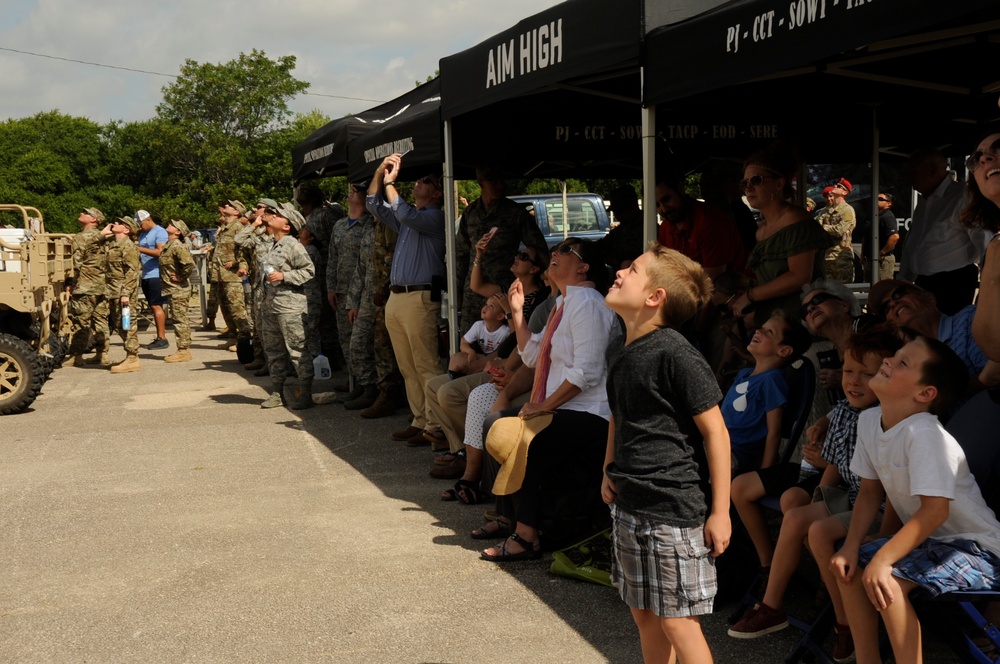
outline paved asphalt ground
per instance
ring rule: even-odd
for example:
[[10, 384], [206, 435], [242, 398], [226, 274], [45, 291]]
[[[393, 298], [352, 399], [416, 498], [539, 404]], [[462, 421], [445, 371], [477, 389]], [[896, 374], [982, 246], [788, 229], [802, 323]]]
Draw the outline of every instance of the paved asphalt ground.
[[[369, 422], [335, 404], [304, 411], [261, 410], [265, 379], [250, 377], [211, 334], [195, 332], [192, 363], [166, 364], [159, 360], [170, 351], [141, 351], [142, 372], [116, 376], [95, 367], [57, 369], [30, 411], [0, 420], [0, 662], [385, 662], [389, 663], [578, 662], [641, 662], [638, 637], [628, 612], [613, 590], [549, 575], [547, 561], [502, 566], [480, 560], [468, 532], [480, 524], [483, 509], [438, 500], [447, 483], [427, 478], [431, 454], [390, 440], [389, 433], [409, 424], [403, 415]], [[725, 635], [725, 607], [703, 623], [718, 662], [781, 662], [798, 636], [792, 629], [754, 641], [738, 641]]]

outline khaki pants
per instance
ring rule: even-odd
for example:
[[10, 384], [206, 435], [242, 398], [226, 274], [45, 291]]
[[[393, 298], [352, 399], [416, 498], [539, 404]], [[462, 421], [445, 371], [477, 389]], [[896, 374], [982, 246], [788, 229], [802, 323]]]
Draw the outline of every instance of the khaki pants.
[[431, 291], [419, 291], [408, 293], [391, 293], [385, 308], [386, 324], [399, 369], [404, 379], [406, 392], [413, 418], [410, 425], [423, 429], [427, 428], [425, 400], [425, 386], [427, 382], [441, 373], [442, 367], [438, 351], [437, 322], [441, 306], [439, 302], [431, 302]]
[[439, 427], [445, 434], [451, 452], [454, 453], [464, 448], [466, 413], [469, 396], [473, 389], [488, 382], [490, 377], [485, 371], [453, 380], [447, 373], [435, 377], [428, 381], [425, 387], [427, 427], [431, 429]]

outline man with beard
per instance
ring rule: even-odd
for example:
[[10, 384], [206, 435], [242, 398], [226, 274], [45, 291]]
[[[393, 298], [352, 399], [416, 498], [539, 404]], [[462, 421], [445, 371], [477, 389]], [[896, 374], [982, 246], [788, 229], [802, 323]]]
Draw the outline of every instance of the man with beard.
[[661, 245], [676, 250], [699, 263], [713, 280], [726, 271], [745, 272], [746, 254], [739, 233], [732, 219], [724, 212], [706, 203], [698, 201], [685, 192], [683, 174], [678, 172], [659, 178], [655, 190], [658, 213], [663, 220], [658, 231], [658, 240]]

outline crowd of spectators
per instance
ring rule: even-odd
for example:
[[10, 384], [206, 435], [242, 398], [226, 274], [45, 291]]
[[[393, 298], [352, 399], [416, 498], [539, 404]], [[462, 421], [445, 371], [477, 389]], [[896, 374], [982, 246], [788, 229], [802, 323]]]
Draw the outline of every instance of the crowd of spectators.
[[[372, 418], [394, 413], [404, 391], [411, 422], [391, 438], [434, 453], [430, 477], [457, 481], [439, 495], [446, 502], [494, 505], [470, 537], [499, 542], [481, 551], [484, 559], [501, 563], [540, 558], [554, 520], [614, 523], [615, 583], [632, 609], [647, 653], [675, 651], [694, 662], [706, 653], [691, 626], [710, 609], [716, 586], [713, 560], [728, 546], [730, 499], [759, 560], [763, 595], [729, 630], [737, 638], [756, 638], [787, 626], [782, 599], [807, 541], [833, 603], [837, 619], [834, 659], [849, 662], [857, 638], [859, 661], [871, 654], [872, 603], [885, 620], [896, 652], [910, 652], [901, 635], [911, 626], [905, 595], [868, 597], [845, 585], [864, 561], [864, 577], [884, 592], [922, 586], [941, 592], [951, 587], [938, 568], [912, 551], [924, 541], [985, 571], [975, 582], [986, 588], [1000, 585], [991, 569], [1000, 563], [980, 497], [954, 458], [962, 452], [939, 426], [957, 402], [1000, 381], [1000, 132], [978, 142], [965, 165], [969, 176], [964, 189], [943, 170], [940, 152], [922, 150], [911, 159], [911, 176], [920, 195], [898, 274], [889, 260], [899, 238], [894, 218], [870, 221], [878, 224], [879, 274], [863, 310], [854, 291], [853, 208], [844, 202], [853, 185], [842, 178], [825, 191], [826, 205], [815, 216], [795, 202], [796, 153], [783, 142], [746, 158], [738, 184], [747, 208], [757, 212], [756, 232], [748, 252], [731, 210], [691, 198], [676, 171], [657, 178], [658, 245], [642, 248], [636, 191], [618, 189], [611, 202], [622, 224], [602, 243], [570, 237], [550, 250], [528, 211], [506, 198], [501, 174], [491, 166], [476, 170], [483, 196], [466, 207], [456, 235], [461, 352], [442, 364], [438, 330], [445, 276], [445, 225], [441, 176], [433, 171], [414, 179], [409, 201], [398, 191], [403, 156], [386, 156], [370, 182], [352, 184], [345, 212], [323, 202], [312, 187], [299, 191], [298, 207], [264, 198], [249, 212], [238, 200], [220, 204], [220, 229], [211, 270], [229, 329], [258, 353], [244, 366], [271, 377], [271, 390], [262, 407], [306, 408], [324, 400], [313, 394], [315, 358], [341, 355], [350, 373], [338, 400]], [[121, 307], [136, 297], [138, 276], [157, 325], [153, 349], [166, 343], [159, 308], [169, 297], [178, 338], [172, 361], [190, 360], [190, 337], [182, 320], [190, 288], [185, 223], [173, 219], [163, 231], [145, 210], [96, 231], [101, 211], [87, 209], [74, 247], [80, 273], [71, 302], [77, 324], [69, 364], [79, 365], [93, 328], [98, 344], [97, 362], [106, 362], [111, 327], [100, 322], [102, 289]], [[781, 456], [790, 393], [784, 370], [806, 360], [816, 367], [816, 391], [800, 451]], [[917, 426], [950, 454], [930, 483], [885, 476], [886, 463], [925, 468], [906, 451]], [[117, 251], [115, 261], [135, 273], [127, 288], [98, 288], [92, 247], [127, 242], [131, 232], [139, 252]], [[775, 543], [757, 500], [780, 495], [785, 523]], [[891, 431], [899, 447], [888, 462], [874, 445]], [[860, 547], [862, 536], [884, 535], [883, 548]], [[950, 545], [960, 537], [978, 542], [978, 553]], [[238, 285], [245, 276], [250, 283], [249, 317]], [[894, 198], [879, 193], [879, 210], [888, 213]], [[595, 510], [589, 495], [612, 505]], [[129, 359], [137, 343], [124, 334]], [[686, 555], [662, 554], [667, 545]]]

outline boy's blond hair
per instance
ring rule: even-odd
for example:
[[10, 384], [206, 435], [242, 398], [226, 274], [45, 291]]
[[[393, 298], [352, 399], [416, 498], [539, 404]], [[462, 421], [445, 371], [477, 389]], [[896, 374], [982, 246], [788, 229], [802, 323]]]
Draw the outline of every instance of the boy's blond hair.
[[653, 241], [646, 250], [654, 256], [647, 266], [647, 287], [653, 290], [663, 288], [668, 294], [661, 310], [663, 326], [678, 327], [688, 321], [710, 300], [713, 290], [713, 283], [700, 264], [675, 250], [664, 247]]

